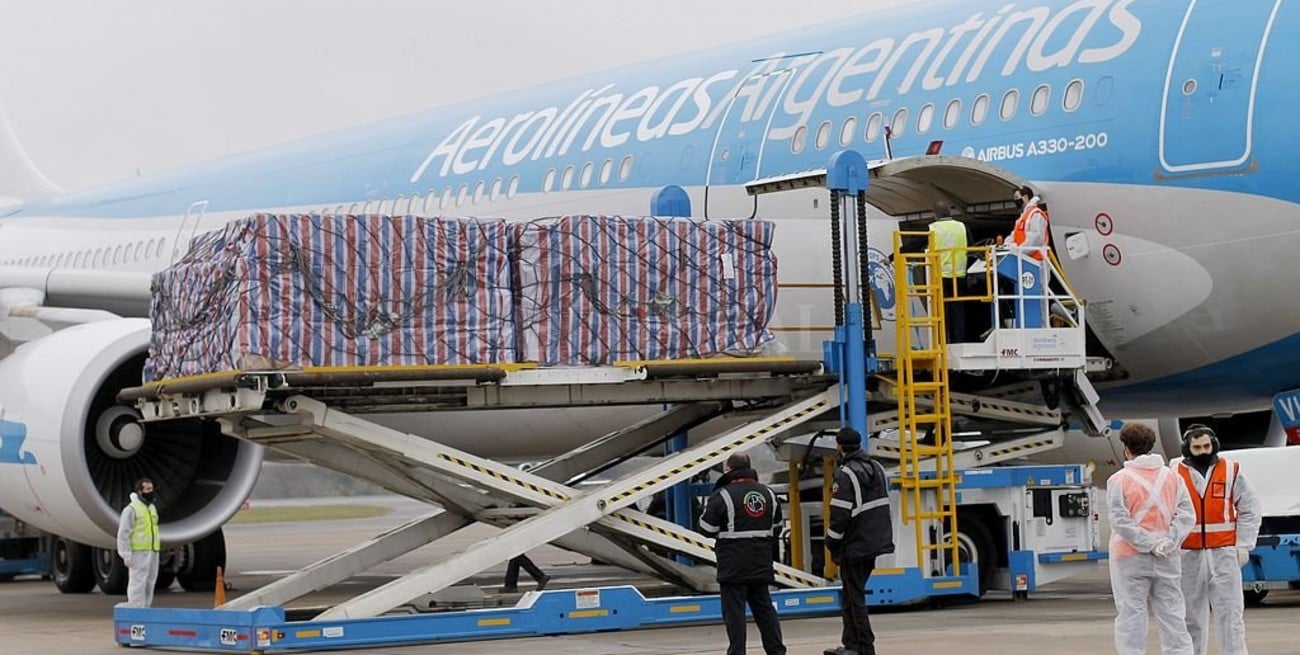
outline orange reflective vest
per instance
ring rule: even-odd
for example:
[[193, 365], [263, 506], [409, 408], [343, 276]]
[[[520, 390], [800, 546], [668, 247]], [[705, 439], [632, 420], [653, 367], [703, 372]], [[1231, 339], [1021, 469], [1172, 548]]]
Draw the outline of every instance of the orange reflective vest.
[[[1050, 246], [1050, 227], [1049, 216], [1037, 204], [1027, 208], [1017, 220], [1013, 227], [1012, 241], [1015, 246], [1023, 246], [1027, 238], [1027, 231], [1030, 218], [1036, 213], [1041, 215], [1046, 224], [1043, 247]], [[1036, 250], [1030, 253], [1031, 257], [1040, 261], [1044, 259], [1043, 251]]]
[[1197, 491], [1190, 467], [1184, 462], [1179, 463], [1178, 470], [1193, 501], [1196, 513], [1196, 523], [1192, 531], [1182, 545], [1183, 549], [1205, 549], [1236, 546], [1236, 509], [1232, 499], [1239, 466], [1237, 462], [1221, 459], [1210, 471], [1204, 493]]
[[[1145, 531], [1159, 535], [1168, 534], [1178, 502], [1178, 487], [1168, 467], [1162, 466], [1156, 469], [1124, 468], [1119, 479], [1126, 507], [1134, 522]], [[1110, 551], [1112, 557], [1122, 558], [1137, 555], [1138, 551], [1129, 543], [1112, 532]]]

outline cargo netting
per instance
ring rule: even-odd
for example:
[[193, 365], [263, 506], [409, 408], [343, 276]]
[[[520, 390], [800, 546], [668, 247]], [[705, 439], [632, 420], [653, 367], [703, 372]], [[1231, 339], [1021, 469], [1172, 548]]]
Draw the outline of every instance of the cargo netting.
[[545, 366], [591, 366], [617, 362], [755, 355], [774, 339], [769, 329], [777, 296], [776, 260], [771, 249], [775, 225], [767, 221], [570, 216], [510, 224], [500, 220], [365, 215], [361, 216], [257, 214], [196, 238], [185, 258], [154, 276], [151, 316], [154, 330], [144, 380], [151, 381], [222, 371], [321, 367], [535, 363]]

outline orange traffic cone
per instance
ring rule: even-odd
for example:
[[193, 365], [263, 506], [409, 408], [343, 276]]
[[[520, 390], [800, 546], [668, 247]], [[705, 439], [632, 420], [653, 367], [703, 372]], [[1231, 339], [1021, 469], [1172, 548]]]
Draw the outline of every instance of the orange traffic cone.
[[217, 567], [216, 575], [215, 588], [214, 608], [218, 608], [226, 603], [225, 585], [223, 575], [223, 567]]

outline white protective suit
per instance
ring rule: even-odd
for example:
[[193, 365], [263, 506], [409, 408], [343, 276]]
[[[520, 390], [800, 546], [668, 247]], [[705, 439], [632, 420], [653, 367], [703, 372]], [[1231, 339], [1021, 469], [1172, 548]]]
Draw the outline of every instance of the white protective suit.
[[[133, 552], [131, 544], [132, 531], [136, 518], [133, 505], [129, 502], [120, 515], [116, 545], [118, 554], [127, 566], [129, 573], [126, 607], [151, 607], [154, 595], [154, 590], [158, 574], [160, 561], [159, 552], [151, 550]], [[138, 500], [137, 493], [131, 493], [132, 501]]]
[[[1245, 634], [1242, 562], [1239, 558], [1239, 549], [1247, 552], [1255, 547], [1262, 520], [1259, 500], [1243, 472], [1239, 471], [1232, 486], [1232, 501], [1237, 511], [1236, 546], [1207, 549], [1181, 549], [1182, 586], [1187, 612], [1186, 623], [1197, 655], [1205, 655], [1208, 650], [1209, 613], [1213, 612], [1215, 639], [1220, 655], [1248, 655]], [[1196, 486], [1196, 497], [1203, 496], [1208, 478], [1189, 465], [1190, 474]], [[1214, 466], [1224, 465], [1220, 458]]]
[[1164, 466], [1163, 458], [1157, 454], [1145, 454], [1125, 463], [1125, 468], [1112, 475], [1107, 483], [1107, 506], [1112, 533], [1109, 550], [1109, 566], [1112, 589], [1117, 612], [1114, 629], [1116, 650], [1121, 655], [1143, 655], [1148, 641], [1148, 607], [1153, 609], [1164, 655], [1192, 655], [1192, 643], [1185, 624], [1186, 611], [1180, 586], [1181, 568], [1177, 550], [1195, 522], [1195, 512], [1185, 486], [1173, 471]]

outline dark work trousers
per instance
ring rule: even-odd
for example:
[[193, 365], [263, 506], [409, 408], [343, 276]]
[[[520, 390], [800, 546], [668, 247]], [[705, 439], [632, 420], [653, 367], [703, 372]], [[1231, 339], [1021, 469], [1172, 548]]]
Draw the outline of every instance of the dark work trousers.
[[544, 576], [543, 571], [539, 568], [525, 555], [521, 555], [509, 560], [504, 585], [508, 589], [512, 589], [517, 587], [519, 575], [521, 565], [535, 581], [540, 581]]
[[844, 563], [840, 569], [842, 584], [841, 601], [843, 626], [842, 641], [844, 647], [855, 651], [860, 655], [876, 655], [874, 644], [874, 634], [871, 628], [865, 596], [866, 584], [874, 568], [875, 557]]
[[727, 655], [743, 655], [746, 651], [746, 623], [745, 608], [747, 603], [760, 633], [764, 650], [767, 655], [786, 655], [777, 614], [773, 606], [767, 582], [752, 582], [750, 583], [720, 583], [722, 614], [729, 642]]
[[[946, 339], [948, 343], [960, 343], [969, 341], [965, 317], [966, 306], [969, 302], [952, 300], [944, 300], [944, 317], [946, 332]], [[943, 278], [943, 293], [945, 298], [964, 297], [968, 296], [966, 277], [957, 278]]]

